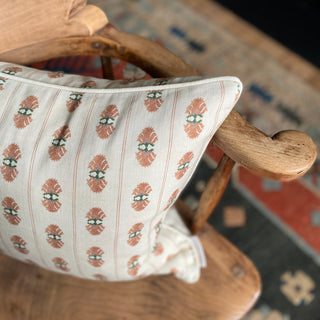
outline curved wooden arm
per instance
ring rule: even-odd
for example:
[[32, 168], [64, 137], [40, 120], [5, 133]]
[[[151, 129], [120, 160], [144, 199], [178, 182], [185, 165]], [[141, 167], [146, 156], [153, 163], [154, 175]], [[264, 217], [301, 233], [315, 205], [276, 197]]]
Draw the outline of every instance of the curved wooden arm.
[[[294, 179], [304, 174], [312, 165], [316, 158], [317, 150], [311, 138], [301, 132], [288, 130], [278, 133], [272, 138], [267, 136], [242, 118], [236, 111], [232, 111], [215, 135], [214, 142], [232, 159], [257, 174], [274, 179], [285, 181]], [[89, 37], [73, 37], [43, 42], [20, 49], [13, 50], [0, 56], [0, 60], [25, 64], [60, 56], [81, 55], [95, 55], [115, 57], [137, 65], [153, 76], [158, 77], [188, 76], [199, 75], [197, 71], [171, 52], [155, 42], [138, 36], [119, 31], [109, 24], [93, 36]]]
[[226, 120], [215, 134], [213, 141], [232, 159], [256, 174], [276, 180], [287, 181], [295, 179], [306, 173], [315, 161], [317, 154], [317, 147], [309, 136], [299, 131], [290, 130], [279, 132], [272, 137], [266, 135], [250, 124], [236, 112], [232, 111]]
[[15, 49], [24, 48], [30, 45], [36, 45], [41, 42], [50, 41], [54, 39], [65, 38], [73, 36], [91, 36], [96, 32], [102, 28], [108, 23], [108, 19], [102, 10], [92, 5], [86, 5], [86, 0], [27, 0], [21, 1], [13, 0], [9, 1], [5, 0], [0, 0], [1, 13], [0, 26], [1, 30], [0, 39], [0, 53], [4, 53]]
[[57, 57], [80, 55], [95, 55], [112, 57], [127, 61], [141, 68], [150, 74], [159, 77], [167, 77], [199, 75], [197, 71], [173, 53], [157, 43], [145, 38], [131, 34], [124, 33], [118, 30], [110, 24], [108, 24], [94, 36], [82, 37], [70, 37], [41, 42], [36, 44], [16, 49], [0, 54], [0, 60], [24, 65]]

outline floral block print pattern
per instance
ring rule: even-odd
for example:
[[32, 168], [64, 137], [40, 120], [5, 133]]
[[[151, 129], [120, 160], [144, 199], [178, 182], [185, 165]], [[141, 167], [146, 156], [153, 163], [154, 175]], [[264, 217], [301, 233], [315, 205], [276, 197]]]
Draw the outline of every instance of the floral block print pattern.
[[14, 66], [10, 66], [10, 67], [5, 68], [2, 72], [9, 75], [14, 75], [19, 72], [22, 72], [22, 68]]
[[61, 202], [59, 202], [59, 195], [62, 191], [61, 187], [56, 179], [48, 179], [42, 187], [43, 195], [42, 193], [43, 198], [42, 203], [45, 208], [50, 212], [56, 212], [60, 209], [61, 205]]
[[96, 267], [100, 267], [104, 264], [104, 260], [103, 260], [102, 256], [104, 253], [102, 249], [98, 247], [91, 247], [87, 252], [88, 257], [88, 261], [92, 266]]
[[158, 256], [162, 254], [164, 250], [163, 246], [160, 242], [156, 242], [153, 248], [153, 251], [152, 251], [154, 255]]
[[97, 85], [95, 81], [91, 80], [84, 82], [81, 86], [81, 88], [95, 88]]
[[64, 72], [60, 71], [56, 72], [49, 72], [47, 73], [48, 77], [53, 79], [58, 78], [62, 78], [64, 76]]
[[149, 184], [147, 183], [140, 183], [134, 190], [132, 194], [133, 196], [132, 208], [136, 210], [136, 211], [140, 211], [146, 208], [150, 202], [149, 197], [152, 190]]
[[164, 93], [160, 90], [153, 90], [155, 91], [150, 91], [147, 93], [147, 97], [144, 102], [144, 104], [146, 108], [149, 112], [154, 112], [158, 110], [161, 106], [163, 103], [162, 94]]
[[138, 255], [134, 255], [136, 256], [131, 257], [128, 262], [127, 265], [128, 268], [127, 273], [131, 276], [137, 276], [139, 270], [141, 266], [140, 265], [139, 260], [140, 256]]
[[241, 89], [240, 85], [237, 85], [237, 93], [235, 95], [235, 102], [237, 102], [241, 94]]
[[67, 108], [67, 109], [69, 112], [73, 112], [78, 108], [82, 101], [82, 98], [84, 93], [82, 92], [78, 92], [74, 91], [69, 95], [69, 99], [66, 104]]
[[0, 90], [3, 90], [6, 82], [8, 79], [4, 77], [0, 77]]
[[87, 222], [86, 229], [88, 230], [90, 234], [94, 235], [98, 235], [102, 233], [105, 228], [105, 227], [103, 224], [103, 220], [106, 216], [102, 209], [98, 208], [93, 208], [86, 214]]
[[19, 206], [18, 205], [13, 198], [9, 197], [5, 197], [2, 202], [3, 210], [4, 215], [8, 222], [13, 225], [17, 225], [20, 223], [21, 219], [18, 215]]
[[51, 143], [52, 144], [49, 148], [48, 151], [50, 159], [54, 161], [59, 161], [64, 155], [67, 151], [66, 147], [65, 147], [67, 139], [71, 137], [71, 132], [68, 126], [62, 126], [55, 131], [53, 135], [54, 138]]
[[175, 269], [175, 276], [187, 282], [196, 282], [200, 273], [200, 262], [196, 258], [198, 253], [182, 220], [171, 225], [168, 218], [174, 209], [174, 203], [188, 181], [214, 133], [230, 111], [241, 88], [241, 83], [233, 77], [205, 79], [198, 77], [158, 79], [146, 79], [131, 81], [114, 81], [33, 69], [0, 61], [0, 134], [3, 138], [0, 150], [0, 203], [2, 222], [0, 226], [5, 254], [20, 258], [31, 258], [42, 267], [80, 277], [93, 280], [123, 281], [136, 280], [149, 275], [168, 274]]
[[119, 115], [119, 113], [118, 109], [116, 105], [110, 105], [105, 108], [105, 109], [100, 115], [99, 125], [97, 125], [96, 130], [98, 136], [102, 139], [106, 139], [111, 135], [115, 128], [115, 123], [116, 119]]
[[21, 157], [21, 152], [17, 144], [13, 143], [14, 144], [11, 144], [4, 150], [2, 154], [4, 157], [2, 161], [1, 172], [3, 177], [7, 182], [11, 182], [14, 181], [17, 176], [19, 172], [17, 168], [18, 161]]
[[158, 142], [158, 137], [153, 128], [149, 127], [146, 127], [139, 135], [137, 141], [139, 142], [138, 146], [138, 150], [140, 150], [136, 153], [136, 157], [138, 161], [141, 166], [146, 167], [150, 166], [155, 159], [156, 158], [156, 154], [154, 152], [154, 147], [157, 140]]
[[142, 230], [144, 226], [144, 224], [142, 223], [137, 223], [129, 230], [128, 234], [128, 238], [127, 243], [131, 246], [135, 246], [138, 244], [142, 237]]
[[108, 281], [108, 279], [105, 275], [99, 274], [95, 274], [94, 273], [93, 278], [100, 281]]
[[70, 270], [67, 266], [68, 264], [64, 259], [59, 257], [56, 257], [52, 259], [52, 261], [55, 267], [60, 270], [65, 272], [69, 272]]
[[29, 125], [32, 121], [32, 115], [35, 109], [39, 107], [38, 99], [34, 96], [30, 96], [21, 102], [20, 107], [17, 114], [14, 115], [14, 121], [15, 125], [18, 129], [22, 129]]
[[52, 247], [60, 249], [64, 244], [62, 240], [63, 231], [56, 225], [52, 224], [48, 226], [45, 231], [47, 235], [47, 241]]
[[168, 203], [164, 210], [165, 211], [169, 209], [175, 201], [177, 198], [179, 193], [179, 189], [176, 189], [172, 194], [168, 201]]
[[180, 160], [178, 164], [178, 166], [177, 170], [175, 174], [176, 179], [181, 179], [186, 173], [189, 167], [190, 163], [194, 156], [193, 152], [189, 151], [191, 152], [187, 152]]
[[162, 223], [163, 223], [161, 219], [155, 226], [154, 228], [156, 235], [157, 236], [158, 236], [160, 232], [162, 227]]
[[12, 239], [10, 239], [13, 244], [14, 248], [21, 253], [26, 254], [30, 253], [29, 252], [29, 251], [26, 247], [27, 242], [20, 237], [20, 236], [15, 235], [10, 238]]
[[105, 178], [106, 171], [109, 167], [108, 163], [105, 157], [105, 156], [100, 154], [95, 156], [92, 161], [90, 161], [88, 168], [90, 169], [89, 174], [89, 179], [87, 179], [87, 183], [91, 190], [96, 193], [100, 193], [104, 189], [107, 184], [107, 182]]
[[187, 124], [186, 123], [184, 127], [186, 134], [187, 132], [188, 137], [193, 139], [198, 137], [201, 132], [202, 131], [204, 126], [202, 122], [204, 113], [207, 111], [206, 105], [202, 98], [198, 98], [193, 100], [186, 110], [187, 116], [186, 120]]

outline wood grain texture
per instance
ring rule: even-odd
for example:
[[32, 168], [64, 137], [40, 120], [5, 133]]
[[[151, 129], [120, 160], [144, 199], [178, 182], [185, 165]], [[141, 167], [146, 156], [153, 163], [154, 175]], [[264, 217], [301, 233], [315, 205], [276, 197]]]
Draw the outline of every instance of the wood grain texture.
[[114, 76], [112, 64], [112, 59], [109, 57], [105, 56], [101, 56], [101, 62], [103, 78], [105, 79], [114, 80]]
[[225, 122], [221, 126], [214, 136], [213, 141], [232, 159], [260, 176], [282, 181], [289, 181], [297, 178], [305, 174], [310, 168], [316, 159], [317, 153], [317, 147], [309, 136], [301, 132], [292, 130], [283, 131], [276, 134], [272, 137], [266, 135], [250, 124], [245, 120], [236, 112], [232, 111]]
[[200, 198], [198, 207], [195, 213], [192, 224], [191, 230], [193, 233], [197, 233], [203, 227], [210, 216], [219, 202], [226, 188], [230, 178], [235, 162], [226, 155], [224, 155], [220, 161], [217, 167], [214, 171], [207, 184]]
[[[0, 297], [0, 319], [67, 319], [79, 320], [92, 319], [186, 319], [207, 319], [224, 320], [239, 319], [251, 308], [259, 295], [261, 283], [257, 271], [251, 262], [231, 244], [206, 224], [198, 233], [207, 255], [208, 267], [203, 270], [200, 281], [193, 285], [188, 285], [170, 276], [152, 277], [134, 282], [120, 283], [109, 283], [97, 282], [64, 276], [18, 262], [4, 256], [0, 256]], [[0, 60], [22, 64], [26, 64], [55, 57], [75, 55], [97, 55], [122, 59], [134, 64], [156, 77], [166, 77], [199, 75], [197, 71], [175, 55], [160, 45], [144, 38], [122, 32], [107, 23], [107, 19], [101, 10], [92, 6], [86, 6], [86, 1], [81, 0], [48, 2], [44, 0], [39, 0], [36, 8], [34, 0], [26, 0], [22, 7], [16, 0], [10, 1], [0, 0], [1, 11], [6, 13], [0, 23], [1, 29], [7, 31], [0, 34]], [[316, 147], [310, 138], [304, 134], [296, 131], [284, 131], [272, 137], [268, 137], [245, 121], [237, 112], [232, 111], [214, 137], [214, 141], [232, 160], [226, 157], [208, 185], [196, 215], [181, 200], [177, 202], [178, 210], [185, 212], [184, 216], [190, 228], [198, 228], [208, 216], [208, 212], [215, 206], [226, 185], [234, 160], [257, 174], [280, 180], [290, 180], [302, 175], [312, 164], [316, 155]], [[105, 76], [109, 76], [108, 58], [103, 58]], [[221, 187], [214, 191], [214, 184]]]
[[131, 320], [139, 319], [157, 320], [161, 319], [186, 320], [210, 319], [219, 320], [231, 320], [240, 319], [252, 306], [258, 297], [260, 290], [260, 277], [250, 260], [240, 252], [207, 224], [198, 235], [207, 251], [208, 267], [202, 270], [202, 276], [198, 283], [190, 285], [176, 279], [172, 276], [152, 277], [132, 282], [117, 283], [92, 281], [58, 274], [33, 266], [22, 263], [0, 254], [0, 277], [1, 281], [0, 292], [0, 320], [33, 320], [37, 319], [56, 320], [110, 320], [124, 319]]
[[53, 0], [49, 1], [45, 0], [25, 0], [22, 2], [18, 0], [0, 0], [1, 16], [0, 23], [0, 27], [2, 31], [0, 37], [0, 53], [10, 51], [14, 49], [21, 48], [44, 41], [73, 36], [90, 36], [107, 24], [108, 21], [103, 11], [96, 7], [91, 5], [86, 6], [86, 0], [77, 0], [69, 1]]
[[[235, 111], [233, 110], [216, 133], [214, 139], [215, 143], [232, 159], [256, 174], [277, 180], [286, 181], [295, 179], [302, 175], [311, 167], [315, 160], [317, 152], [316, 146], [308, 136], [298, 131], [284, 131], [271, 138], [250, 124]], [[135, 35], [124, 33], [108, 24], [94, 36], [86, 37], [74, 37], [42, 42], [37, 44], [14, 50], [0, 55], [0, 60], [24, 64], [59, 56], [80, 55], [87, 54], [118, 58], [133, 63], [155, 77], [193, 76], [198, 75], [197, 71], [186, 63], [180, 58], [159, 44], [152, 41]]]

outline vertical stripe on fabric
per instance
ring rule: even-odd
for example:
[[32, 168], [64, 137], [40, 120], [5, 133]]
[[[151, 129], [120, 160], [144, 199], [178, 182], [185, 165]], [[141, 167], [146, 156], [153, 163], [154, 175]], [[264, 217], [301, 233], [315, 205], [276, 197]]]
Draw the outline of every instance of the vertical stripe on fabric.
[[41, 260], [44, 265], [47, 265], [41, 253], [39, 246], [37, 237], [33, 211], [31, 195], [32, 187], [33, 170], [34, 166], [35, 159], [37, 152], [37, 151], [42, 134], [46, 126], [52, 110], [55, 103], [61, 91], [62, 90], [58, 90], [54, 97], [50, 106], [48, 109], [46, 116], [38, 135], [31, 158], [29, 170], [29, 174], [27, 187], [28, 199], [28, 205], [31, 221], [33, 235], [36, 247], [40, 256]]
[[12, 93], [9, 98], [4, 108], [4, 110], [0, 118], [0, 125], [4, 119], [7, 112], [7, 110], [10, 105], [10, 103], [15, 95], [16, 95], [18, 90], [20, 87], [22, 83], [18, 83], [18, 85], [17, 85]]
[[178, 91], [176, 88], [175, 92], [173, 105], [170, 123], [169, 142], [168, 144], [167, 157], [165, 165], [164, 174], [160, 192], [158, 201], [157, 206], [156, 213], [153, 218], [152, 217], [149, 227], [148, 238], [148, 242], [149, 246], [148, 249], [147, 260], [150, 256], [151, 252], [151, 246], [153, 245], [151, 242], [151, 238], [152, 226], [155, 220], [159, 213], [162, 200], [165, 188], [167, 178], [170, 159], [171, 157], [173, 141], [174, 123], [178, 97]]
[[224, 102], [225, 96], [225, 87], [223, 81], [222, 81], [219, 82], [221, 91], [220, 100], [220, 101], [217, 112], [215, 119], [214, 124], [210, 133], [210, 137], [211, 136], [213, 135], [213, 131], [216, 130], [217, 123], [219, 118], [222, 107]]
[[114, 255], [115, 271], [115, 275], [116, 279], [119, 279], [118, 270], [118, 260], [117, 262], [118, 256], [117, 254], [118, 246], [119, 227], [120, 221], [120, 214], [121, 208], [122, 192], [123, 176], [124, 164], [125, 154], [127, 139], [130, 120], [133, 107], [136, 100], [137, 95], [134, 95], [131, 101], [130, 107], [126, 118], [125, 128], [123, 141], [120, 161], [119, 178], [118, 197], [117, 202], [116, 223], [115, 229], [114, 248]]
[[85, 134], [88, 126], [89, 121], [98, 96], [98, 94], [95, 94], [89, 110], [86, 119], [83, 129], [75, 159], [74, 169], [73, 174], [73, 181], [72, 202], [72, 212], [73, 234], [73, 251], [75, 260], [79, 271], [81, 275], [85, 277], [85, 276], [81, 270], [81, 269], [78, 258], [77, 251], [77, 240], [76, 219], [76, 206], [77, 196], [76, 198], [77, 191], [77, 187], [78, 167], [79, 159], [84, 139]]
[[[217, 124], [220, 117], [220, 115], [224, 101], [225, 97], [225, 89], [223, 81], [221, 81], [219, 82], [220, 88], [220, 100], [217, 111], [215, 116], [214, 123], [210, 132], [209, 136], [212, 137], [214, 133], [217, 129]], [[203, 152], [200, 152], [198, 158], [194, 161], [194, 165], [192, 167], [192, 171], [193, 173], [200, 160], [203, 154]], [[200, 150], [204, 150], [207, 146], [207, 144], [205, 141], [204, 143]], [[190, 179], [192, 175], [191, 175], [189, 179]]]

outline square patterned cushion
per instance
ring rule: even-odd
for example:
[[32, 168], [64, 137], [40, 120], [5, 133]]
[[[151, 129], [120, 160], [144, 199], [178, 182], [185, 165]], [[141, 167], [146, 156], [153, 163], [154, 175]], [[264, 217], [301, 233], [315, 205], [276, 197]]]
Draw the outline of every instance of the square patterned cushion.
[[[133, 82], [113, 81], [37, 70], [7, 63], [0, 63], [0, 152], [1, 156], [0, 193], [0, 246], [3, 252], [17, 259], [30, 262], [51, 270], [59, 271], [83, 278], [117, 281], [132, 280], [152, 274], [172, 273], [187, 282], [195, 282], [199, 278], [200, 262], [196, 247], [171, 206], [192, 175], [209, 141], [235, 104], [242, 89], [240, 81], [233, 77], [209, 78], [204, 79], [199, 77], [143, 80]], [[165, 219], [169, 210], [170, 220]]]

